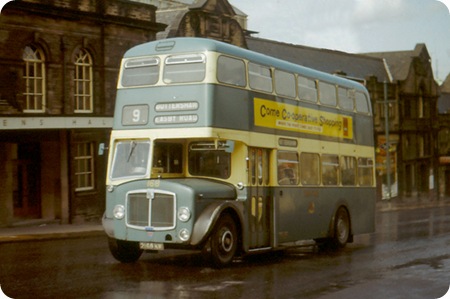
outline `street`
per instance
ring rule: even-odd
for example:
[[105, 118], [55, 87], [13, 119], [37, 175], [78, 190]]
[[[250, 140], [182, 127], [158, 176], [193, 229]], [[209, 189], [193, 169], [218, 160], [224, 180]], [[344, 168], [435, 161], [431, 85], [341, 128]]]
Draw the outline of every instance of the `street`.
[[106, 237], [77, 238], [46, 241], [8, 243], [0, 244], [0, 286], [6, 295], [13, 298], [149, 298], [321, 298], [440, 298], [448, 291], [450, 282], [450, 206], [377, 212], [376, 234], [355, 236], [354, 242], [339, 252], [320, 252], [314, 247], [301, 247], [281, 252], [252, 256], [236, 260], [229, 268], [215, 270], [201, 254], [181, 251], [168, 251], [156, 254], [144, 254], [136, 264], [119, 264], [109, 253]]

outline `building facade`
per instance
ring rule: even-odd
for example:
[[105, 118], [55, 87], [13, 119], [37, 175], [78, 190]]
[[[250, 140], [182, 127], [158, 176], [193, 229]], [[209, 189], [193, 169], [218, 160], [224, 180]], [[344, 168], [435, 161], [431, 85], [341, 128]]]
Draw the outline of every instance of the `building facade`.
[[165, 26], [156, 22], [156, 7], [146, 4], [117, 0], [106, 1], [96, 0], [69, 0], [65, 1], [51, 0], [16, 0], [5, 5], [0, 16], [0, 162], [0, 175], [5, 181], [0, 191], [0, 226], [11, 226], [27, 219], [57, 220], [63, 223], [76, 223], [90, 221], [99, 221], [104, 209], [105, 175], [107, 152], [98, 148], [107, 149], [113, 114], [117, 77], [122, 55], [132, 46], [155, 39], [157, 32], [164, 30]]

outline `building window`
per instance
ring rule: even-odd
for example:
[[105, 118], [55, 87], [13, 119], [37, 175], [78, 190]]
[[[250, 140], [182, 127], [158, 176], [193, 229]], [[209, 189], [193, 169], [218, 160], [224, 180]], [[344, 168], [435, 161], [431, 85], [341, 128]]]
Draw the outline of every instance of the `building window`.
[[79, 143], [76, 145], [75, 160], [75, 191], [79, 191], [94, 190], [94, 144], [89, 142], [84, 143]]
[[92, 57], [86, 50], [82, 49], [76, 54], [75, 59], [75, 70], [74, 83], [75, 89], [74, 93], [75, 107], [75, 112], [80, 113], [89, 113], [93, 112], [93, 68]]
[[45, 85], [45, 57], [42, 50], [33, 46], [26, 46], [23, 53], [24, 68], [24, 72], [23, 76], [25, 85], [25, 89], [24, 93], [25, 99], [25, 107], [24, 112], [41, 113], [45, 111], [46, 102]]

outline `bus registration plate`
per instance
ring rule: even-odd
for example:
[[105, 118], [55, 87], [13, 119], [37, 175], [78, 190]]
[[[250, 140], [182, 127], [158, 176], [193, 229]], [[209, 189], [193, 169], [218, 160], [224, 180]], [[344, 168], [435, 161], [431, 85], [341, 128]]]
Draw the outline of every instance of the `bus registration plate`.
[[158, 243], [144, 242], [140, 242], [140, 249], [145, 250], [164, 250], [164, 244], [162, 243]]

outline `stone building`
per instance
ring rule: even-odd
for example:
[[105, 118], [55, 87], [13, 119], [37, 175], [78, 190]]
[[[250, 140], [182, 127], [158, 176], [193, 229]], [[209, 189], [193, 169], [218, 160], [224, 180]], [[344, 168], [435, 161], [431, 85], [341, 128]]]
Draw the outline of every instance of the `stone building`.
[[156, 14], [156, 21], [167, 25], [165, 30], [157, 34], [157, 39], [162, 39], [174, 37], [199, 37], [215, 39], [242, 47], [246, 48], [245, 32], [242, 27], [246, 25], [246, 15], [230, 5], [227, 0], [181, 0], [177, 1], [173, 0], [131, 0], [133, 1], [153, 4], [158, 7]]
[[16, 0], [5, 5], [0, 16], [0, 166], [0, 177], [4, 178], [0, 192], [0, 226], [14, 225], [26, 219], [58, 220], [63, 223], [74, 223], [93, 220], [98, 221], [104, 211], [105, 175], [107, 153], [98, 150], [100, 145], [107, 145], [111, 128], [117, 78], [121, 58], [125, 51], [134, 45], [155, 39], [157, 32], [164, 30], [166, 26], [156, 22], [156, 7], [146, 4], [117, 0], [102, 1], [98, 0]]
[[445, 194], [446, 196], [450, 196], [450, 73], [440, 87], [440, 96], [438, 100], [438, 113], [439, 111], [438, 120], [439, 129], [438, 132], [438, 142], [437, 149], [438, 147], [439, 169], [439, 182], [440, 190], [441, 194]]

